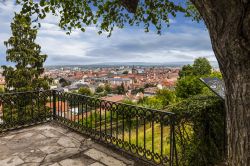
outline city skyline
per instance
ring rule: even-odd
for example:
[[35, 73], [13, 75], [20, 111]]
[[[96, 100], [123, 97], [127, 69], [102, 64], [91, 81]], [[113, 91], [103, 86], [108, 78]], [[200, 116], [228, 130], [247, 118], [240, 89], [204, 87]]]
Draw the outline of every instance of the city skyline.
[[[157, 35], [155, 31], [152, 30], [148, 33], [140, 33], [144, 29], [140, 27], [126, 27], [123, 29], [115, 29], [111, 37], [107, 39], [107, 34], [97, 35], [98, 30], [94, 27], [87, 27], [84, 33], [77, 30], [73, 31], [71, 35], [66, 35], [66, 32], [61, 30], [56, 24], [59, 18], [49, 15], [46, 19], [42, 21], [42, 26], [38, 33], [37, 43], [42, 47], [42, 52], [48, 55], [45, 65], [87, 65], [91, 64], [119, 62], [124, 63], [129, 62], [156, 63], [187, 62], [191, 62], [198, 57], [205, 57], [212, 61], [216, 61], [211, 45], [208, 33], [203, 23], [192, 22], [191, 20], [179, 15], [176, 19], [170, 19], [171, 24], [170, 28], [165, 28], [161, 36]], [[4, 3], [0, 3], [0, 20], [1, 24], [0, 35], [0, 65], [6, 64], [5, 57], [6, 48], [2, 42], [5, 41], [11, 36], [10, 24], [14, 15], [14, 12], [19, 10], [19, 7], [14, 5], [13, 1], [8, 1]]]

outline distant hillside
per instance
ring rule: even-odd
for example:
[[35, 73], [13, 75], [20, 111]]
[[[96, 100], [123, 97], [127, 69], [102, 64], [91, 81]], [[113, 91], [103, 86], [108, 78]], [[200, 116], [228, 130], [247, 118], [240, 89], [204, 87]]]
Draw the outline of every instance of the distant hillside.
[[[56, 68], [67, 67], [72, 68], [72, 67], [89, 68], [103, 67], [112, 66], [159, 66], [176, 67], [182, 67], [182, 66], [187, 64], [191, 64], [194, 62], [190, 61], [184, 61], [182, 62], [171, 62], [159, 63], [155, 63], [137, 62], [117, 62], [101, 63], [93, 64], [83, 65], [85, 64], [79, 65], [54, 65], [46, 66], [46, 68]], [[213, 67], [218, 68], [218, 63], [215, 61], [211, 61], [213, 62], [210, 62]]]

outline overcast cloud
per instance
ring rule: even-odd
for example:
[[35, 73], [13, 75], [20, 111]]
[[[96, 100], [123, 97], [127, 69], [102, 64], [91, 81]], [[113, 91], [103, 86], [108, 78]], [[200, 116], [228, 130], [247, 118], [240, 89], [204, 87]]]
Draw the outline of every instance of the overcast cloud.
[[[106, 35], [98, 35], [97, 30], [93, 27], [88, 27], [85, 33], [83, 33], [77, 30], [70, 35], [68, 35], [57, 26], [57, 20], [59, 19], [51, 15], [42, 22], [42, 27], [39, 31], [37, 41], [42, 48], [42, 52], [48, 55], [48, 58], [46, 62], [47, 65], [70, 64], [86, 64], [101, 63], [105, 62], [109, 63], [114, 62], [155, 62], [153, 63], [193, 61], [194, 58], [199, 57], [205, 57], [212, 61], [216, 61], [211, 46], [209, 36], [203, 25], [200, 25], [181, 18], [172, 21], [171, 28], [168, 29], [160, 36], [154, 32], [144, 33], [143, 29], [137, 28], [115, 29], [112, 36], [108, 39]], [[0, 3], [0, 65], [6, 64], [5, 59], [5, 55], [6, 48], [2, 42], [5, 41], [11, 36], [10, 24], [14, 15], [14, 11], [18, 11], [18, 7], [14, 5], [12, 1], [8, 1], [6, 4]]]

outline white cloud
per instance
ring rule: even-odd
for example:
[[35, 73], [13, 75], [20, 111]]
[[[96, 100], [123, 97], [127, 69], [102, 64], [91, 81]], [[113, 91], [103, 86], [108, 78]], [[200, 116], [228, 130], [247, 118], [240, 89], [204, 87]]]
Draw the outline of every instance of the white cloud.
[[[112, 36], [108, 39], [106, 35], [98, 35], [96, 27], [87, 27], [85, 34], [78, 30], [73, 31], [71, 35], [66, 35], [66, 32], [62, 30], [58, 27], [58, 17], [49, 14], [46, 19], [42, 21], [42, 26], [39, 31], [37, 41], [42, 46], [42, 52], [48, 54], [47, 64], [83, 64], [105, 62], [130, 62], [134, 61], [141, 62], [165, 62], [188, 61], [192, 61], [194, 58], [202, 56], [214, 61], [215, 59], [211, 46], [208, 32], [204, 29], [190, 24], [180, 23], [181, 21], [176, 21], [171, 19], [172, 27], [165, 32], [160, 36], [153, 32], [144, 33], [143, 29], [137, 28], [136, 27], [124, 29], [115, 29]], [[5, 63], [3, 61], [6, 48], [3, 44], [3, 41], [8, 39], [11, 35], [10, 30], [10, 23], [15, 12], [21, 7], [17, 7], [12, 3], [9, 2], [4, 4], [0, 3], [0, 65]]]
[[14, 2], [15, 1], [8, 0], [7, 1], [1, 2], [0, 7], [0, 13], [1, 17], [2, 15], [7, 16], [11, 14], [7, 12], [12, 11], [16, 11], [20, 9], [20, 7], [16, 6]]

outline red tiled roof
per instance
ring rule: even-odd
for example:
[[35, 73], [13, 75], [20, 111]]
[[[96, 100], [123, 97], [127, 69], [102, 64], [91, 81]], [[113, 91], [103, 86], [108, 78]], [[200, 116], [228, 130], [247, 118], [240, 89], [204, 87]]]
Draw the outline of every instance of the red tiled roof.
[[[67, 102], [57, 101], [56, 103], [56, 107], [57, 109], [55, 110], [60, 111], [67, 111], [68, 107], [68, 103]], [[53, 108], [53, 103], [47, 103], [46, 106], [49, 107]]]
[[119, 102], [125, 99], [125, 96], [123, 95], [113, 95], [115, 96], [110, 96], [102, 97], [101, 99], [114, 102]]

